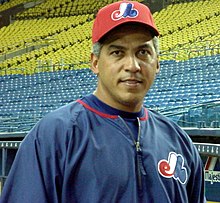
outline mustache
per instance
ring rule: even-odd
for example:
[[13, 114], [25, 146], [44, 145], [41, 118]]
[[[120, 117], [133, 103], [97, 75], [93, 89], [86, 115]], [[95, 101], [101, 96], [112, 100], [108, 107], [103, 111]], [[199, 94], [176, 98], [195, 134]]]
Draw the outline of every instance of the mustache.
[[120, 81], [124, 82], [127, 81], [144, 82], [142, 81], [144, 80], [142, 76], [136, 75], [127, 75], [120, 77]]

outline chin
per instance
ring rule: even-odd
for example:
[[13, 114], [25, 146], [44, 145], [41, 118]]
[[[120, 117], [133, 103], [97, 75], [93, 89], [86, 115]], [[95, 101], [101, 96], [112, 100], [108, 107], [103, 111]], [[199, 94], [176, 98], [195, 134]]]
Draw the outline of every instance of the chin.
[[121, 98], [121, 103], [123, 103], [127, 106], [135, 106], [143, 102], [144, 97], [142, 96], [138, 96], [134, 95], [134, 92], [133, 94], [125, 95], [125, 96]]

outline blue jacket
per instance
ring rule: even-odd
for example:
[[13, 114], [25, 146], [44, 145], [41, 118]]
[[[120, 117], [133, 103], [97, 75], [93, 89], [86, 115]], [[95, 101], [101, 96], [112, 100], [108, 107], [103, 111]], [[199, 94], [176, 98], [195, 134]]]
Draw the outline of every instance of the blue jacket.
[[86, 96], [49, 114], [39, 121], [22, 142], [4, 187], [0, 202], [5, 203], [107, 203], [202, 203], [204, 198], [204, 180], [202, 163], [199, 155], [188, 135], [173, 122], [156, 112], [143, 108], [141, 117], [137, 118], [139, 124], [138, 137], [133, 136], [133, 131], [122, 116], [108, 114], [92, 101], [88, 104]]

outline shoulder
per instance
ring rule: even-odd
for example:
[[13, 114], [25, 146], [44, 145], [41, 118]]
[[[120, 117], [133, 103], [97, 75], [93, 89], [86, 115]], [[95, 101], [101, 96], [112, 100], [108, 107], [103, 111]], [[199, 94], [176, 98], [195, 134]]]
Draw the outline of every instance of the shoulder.
[[185, 130], [184, 132], [179, 125], [171, 119], [160, 113], [153, 110], [148, 110], [148, 113], [149, 121], [157, 123], [159, 126], [175, 129], [178, 131], [179, 131], [185, 134]]
[[60, 140], [58, 141], [64, 140], [72, 134], [74, 130], [77, 126], [77, 120], [80, 116], [85, 110], [81, 104], [75, 101], [74, 101], [51, 112], [46, 115], [35, 124], [35, 125], [30, 131], [26, 137], [30, 140], [41, 140], [41, 139], [50, 141], [51, 140]]
[[194, 150], [195, 147], [194, 147], [191, 139], [189, 135], [175, 122], [169, 118], [163, 115], [162, 114], [152, 110], [148, 110], [148, 117], [149, 117], [148, 121], [150, 126], [154, 126], [154, 127], [156, 130], [157, 134], [159, 134], [164, 138], [175, 144], [180, 143], [181, 143], [185, 146], [180, 146], [184, 148], [186, 146]]
[[73, 125], [82, 110], [83, 110], [82, 105], [81, 106], [78, 102], [74, 101], [75, 102], [70, 103], [55, 110], [51, 112], [46, 115], [38, 122], [36, 126], [47, 127], [51, 127], [49, 128], [56, 127], [64, 126], [67, 128]]
[[193, 168], [197, 167], [201, 167], [202, 165], [201, 159], [198, 151], [193, 143], [193, 142], [190, 136], [176, 123], [170, 119], [163, 115], [155, 111], [150, 110], [149, 109], [148, 114], [149, 119], [148, 119], [150, 127], [152, 127], [153, 126], [155, 134], [161, 145], [161, 149], [166, 149], [167, 153], [170, 152], [174, 152], [178, 155], [181, 155], [185, 160], [188, 167], [189, 171]]

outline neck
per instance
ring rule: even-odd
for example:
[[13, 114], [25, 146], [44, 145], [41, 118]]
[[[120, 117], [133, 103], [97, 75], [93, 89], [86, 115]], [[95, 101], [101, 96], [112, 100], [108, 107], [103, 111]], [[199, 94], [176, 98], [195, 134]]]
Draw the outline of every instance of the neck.
[[103, 94], [99, 93], [100, 92], [96, 89], [93, 93], [96, 97], [104, 103], [116, 109], [127, 112], [134, 113], [139, 112], [141, 110], [142, 106], [142, 102], [140, 103], [131, 102], [119, 101], [118, 100], [116, 101], [113, 99], [110, 100], [109, 97], [111, 96]]

